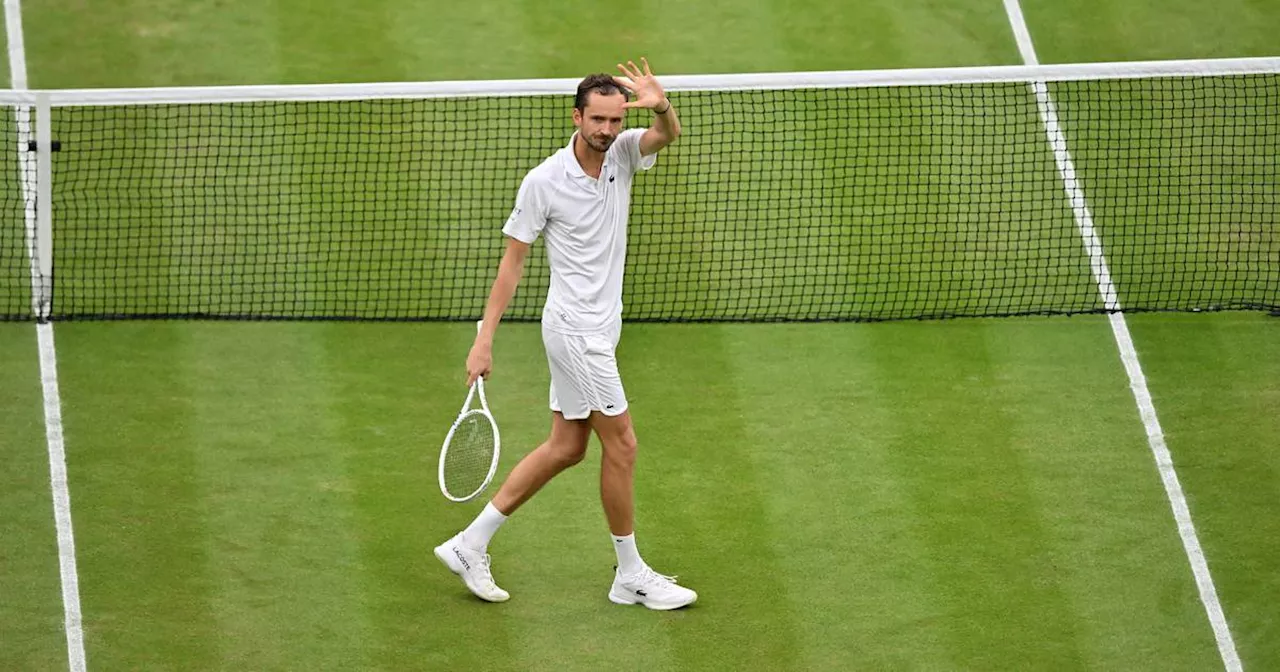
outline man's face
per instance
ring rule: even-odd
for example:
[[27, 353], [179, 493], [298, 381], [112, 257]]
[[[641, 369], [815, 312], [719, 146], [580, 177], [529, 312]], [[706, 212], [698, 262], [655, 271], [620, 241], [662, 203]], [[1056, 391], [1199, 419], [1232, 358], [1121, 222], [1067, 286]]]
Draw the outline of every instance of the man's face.
[[574, 123], [585, 142], [594, 150], [602, 153], [608, 150], [621, 132], [625, 115], [625, 96], [620, 93], [609, 95], [593, 92], [588, 94], [585, 108], [581, 110], [574, 108]]

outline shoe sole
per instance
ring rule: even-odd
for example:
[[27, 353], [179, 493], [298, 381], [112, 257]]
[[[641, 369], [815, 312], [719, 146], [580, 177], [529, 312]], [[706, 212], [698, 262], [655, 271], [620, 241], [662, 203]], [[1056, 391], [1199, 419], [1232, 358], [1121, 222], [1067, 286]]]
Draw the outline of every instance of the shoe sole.
[[495, 603], [505, 602], [509, 598], [499, 599], [490, 598], [478, 592], [467, 582], [466, 577], [461, 567], [456, 567], [451, 561], [451, 557], [446, 546], [437, 546], [433, 551], [438, 560], [450, 571], [459, 577], [470, 592], [478, 598], [488, 602]]

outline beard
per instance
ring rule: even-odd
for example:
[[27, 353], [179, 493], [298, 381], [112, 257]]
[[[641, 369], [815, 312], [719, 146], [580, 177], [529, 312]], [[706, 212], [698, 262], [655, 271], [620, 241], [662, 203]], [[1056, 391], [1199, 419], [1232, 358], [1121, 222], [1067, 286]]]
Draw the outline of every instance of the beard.
[[590, 136], [582, 135], [589, 147], [595, 151], [603, 153], [607, 151], [616, 139], [616, 136], [599, 134]]

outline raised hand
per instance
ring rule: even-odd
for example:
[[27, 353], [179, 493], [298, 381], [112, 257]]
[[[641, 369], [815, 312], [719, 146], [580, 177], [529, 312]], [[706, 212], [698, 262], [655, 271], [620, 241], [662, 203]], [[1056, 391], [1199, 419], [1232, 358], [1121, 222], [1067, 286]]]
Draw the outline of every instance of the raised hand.
[[617, 84], [633, 92], [637, 99], [624, 104], [624, 108], [647, 108], [652, 109], [664, 106], [666, 98], [664, 90], [652, 73], [646, 59], [642, 56], [643, 71], [632, 61], [628, 61], [626, 65], [620, 64], [616, 65], [626, 76], [613, 78]]

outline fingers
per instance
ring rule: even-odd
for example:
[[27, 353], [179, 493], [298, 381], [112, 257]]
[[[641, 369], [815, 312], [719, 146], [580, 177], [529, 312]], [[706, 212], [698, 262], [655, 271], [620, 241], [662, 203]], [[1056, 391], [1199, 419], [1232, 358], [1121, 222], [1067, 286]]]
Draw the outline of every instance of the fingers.
[[484, 359], [477, 359], [469, 357], [466, 364], [467, 377], [466, 378], [466, 383], [468, 387], [474, 384], [477, 378], [486, 377], [490, 374], [491, 362]]
[[631, 91], [635, 91], [636, 87], [633, 81], [629, 78], [617, 77], [613, 77], [614, 82], [623, 87]]
[[489, 343], [476, 343], [472, 348], [466, 360], [465, 367], [467, 374], [466, 380], [468, 388], [474, 384], [478, 377], [488, 377], [492, 364], [492, 356]]
[[644, 74], [651, 77], [652, 73], [649, 65], [646, 58], [642, 56], [641, 61], [644, 66]]
[[620, 63], [616, 66], [632, 80], [637, 80], [643, 77], [643, 74], [633, 61], [628, 60], [626, 67]]

